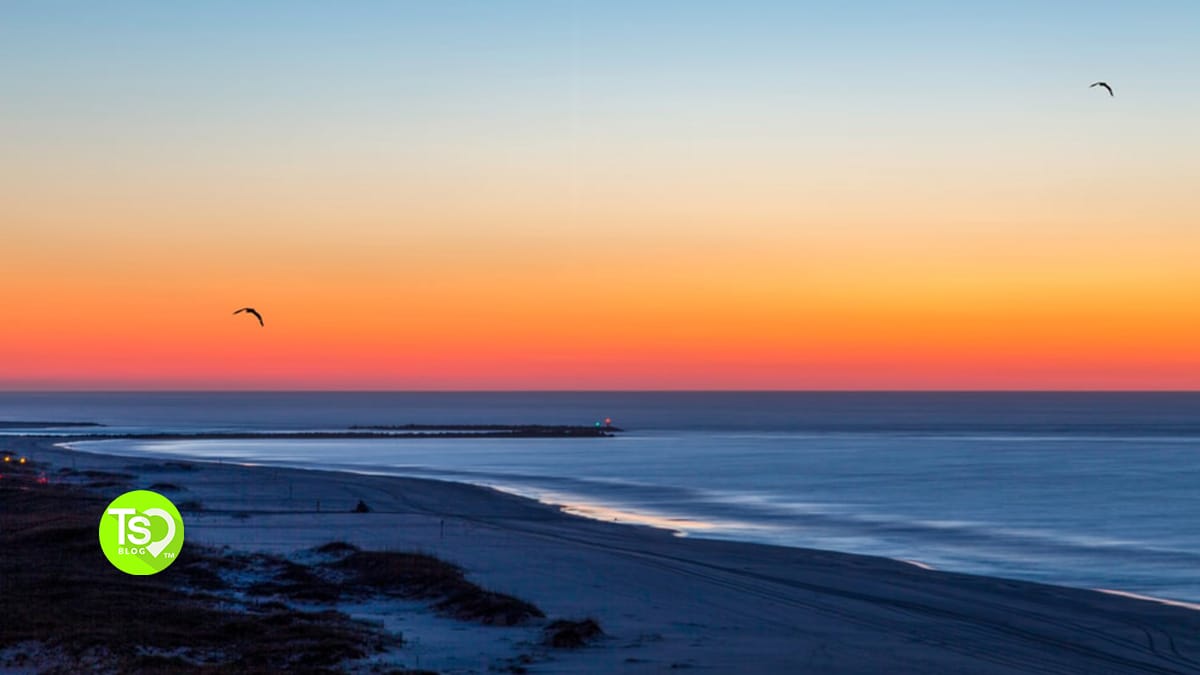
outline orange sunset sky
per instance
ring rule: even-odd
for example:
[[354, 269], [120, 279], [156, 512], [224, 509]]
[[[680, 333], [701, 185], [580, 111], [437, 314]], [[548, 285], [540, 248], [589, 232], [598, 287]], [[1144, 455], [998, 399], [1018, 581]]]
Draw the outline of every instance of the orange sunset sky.
[[[997, 3], [989, 10], [931, 1], [814, 9], [791, 3], [311, 3], [127, 3], [109, 6], [17, 2], [0, 5], [0, 225], [3, 229], [0, 389], [1195, 389], [1200, 387], [1200, 46], [1200, 9], [1186, 3]], [[262, 311], [267, 327], [232, 311], [247, 304]], [[1087, 86], [1100, 78], [1113, 84], [1116, 97]]]

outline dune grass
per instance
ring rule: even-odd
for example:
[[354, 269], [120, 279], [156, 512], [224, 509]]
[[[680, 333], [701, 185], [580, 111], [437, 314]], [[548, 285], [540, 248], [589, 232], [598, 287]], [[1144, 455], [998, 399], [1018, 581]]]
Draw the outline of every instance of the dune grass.
[[25, 656], [41, 670], [71, 672], [84, 668], [91, 670], [197, 672], [274, 672], [300, 664], [310, 671], [334, 670], [343, 661], [362, 657], [395, 641], [374, 627], [332, 610], [317, 612], [302, 611], [277, 603], [239, 605], [212, 593], [225, 587], [219, 572], [228, 564], [223, 557], [187, 543], [187, 557], [156, 576], [130, 576], [117, 571], [105, 559], [97, 543], [97, 524], [107, 500], [76, 487], [37, 482], [42, 467], [31, 465], [6, 468], [0, 482], [0, 648], [18, 662]]
[[577, 621], [561, 619], [550, 622], [544, 629], [544, 642], [548, 647], [571, 649], [579, 648], [604, 636], [599, 623], [594, 619], [589, 618]]
[[275, 567], [273, 578], [250, 588], [251, 593], [263, 595], [274, 594], [297, 600], [335, 602], [345, 596], [360, 596], [380, 593], [404, 598], [431, 600], [436, 611], [456, 619], [486, 624], [511, 626], [544, 617], [544, 613], [533, 604], [505, 594], [487, 590], [468, 580], [463, 570], [457, 566], [425, 554], [394, 551], [366, 551], [345, 542], [331, 542], [313, 550], [328, 557], [326, 561], [310, 566], [289, 561]]

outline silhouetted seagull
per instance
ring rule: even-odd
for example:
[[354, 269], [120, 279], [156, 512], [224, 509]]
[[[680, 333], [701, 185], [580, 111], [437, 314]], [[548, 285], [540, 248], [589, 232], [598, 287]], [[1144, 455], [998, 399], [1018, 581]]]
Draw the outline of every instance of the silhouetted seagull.
[[1098, 86], [1102, 87], [1107, 90], [1110, 96], [1114, 96], [1113, 90], [1110, 85], [1103, 81], [1099, 81], [1090, 85], [1089, 88], [1093, 88]]
[[257, 318], [261, 326], [265, 326], [262, 316], [253, 308], [249, 307], [245, 307], [235, 311], [233, 314], [235, 315], [244, 312], [248, 313], [252, 315]]

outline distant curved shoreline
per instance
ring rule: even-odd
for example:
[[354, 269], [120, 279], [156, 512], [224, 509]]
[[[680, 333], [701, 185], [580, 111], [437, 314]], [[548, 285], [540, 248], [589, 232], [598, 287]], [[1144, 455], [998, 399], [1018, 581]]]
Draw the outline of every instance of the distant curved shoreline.
[[[419, 439], [482, 439], [579, 438], [609, 438], [624, 430], [614, 427], [547, 425], [423, 425], [411, 424], [399, 426], [351, 426], [347, 431], [261, 432], [196, 432], [106, 433], [66, 434], [57, 437], [61, 442], [107, 440], [259, 440]], [[104, 426], [80, 423], [75, 426]], [[27, 434], [26, 436], [43, 436], [40, 434]], [[13, 428], [37, 428], [27, 426]]]
[[42, 429], [65, 428], [93, 428], [104, 427], [104, 424], [92, 422], [63, 422], [41, 421], [0, 421], [0, 429]]

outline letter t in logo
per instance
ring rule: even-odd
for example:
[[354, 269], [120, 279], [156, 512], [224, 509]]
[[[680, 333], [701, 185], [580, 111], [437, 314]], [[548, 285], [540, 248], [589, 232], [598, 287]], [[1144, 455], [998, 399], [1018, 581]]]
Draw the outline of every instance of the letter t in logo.
[[126, 542], [126, 524], [125, 520], [126, 516], [136, 513], [136, 509], [130, 508], [111, 508], [107, 510], [107, 515], [114, 515], [118, 517], [118, 545], [124, 546]]

